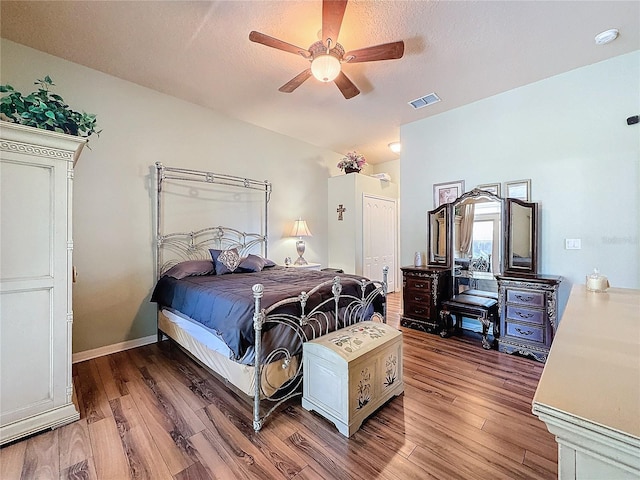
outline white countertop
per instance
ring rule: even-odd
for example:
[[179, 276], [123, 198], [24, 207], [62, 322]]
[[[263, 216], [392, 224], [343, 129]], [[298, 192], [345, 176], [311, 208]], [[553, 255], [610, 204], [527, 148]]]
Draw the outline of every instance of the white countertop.
[[533, 401], [533, 405], [542, 405], [635, 437], [640, 439], [640, 290], [611, 288], [604, 293], [588, 292], [584, 285], [575, 285], [573, 289], [557, 332]]

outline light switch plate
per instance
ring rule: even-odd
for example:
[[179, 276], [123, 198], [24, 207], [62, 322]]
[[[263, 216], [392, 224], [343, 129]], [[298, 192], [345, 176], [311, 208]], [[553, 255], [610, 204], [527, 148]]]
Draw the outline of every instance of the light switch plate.
[[565, 239], [565, 249], [569, 250], [572, 249], [581, 249], [581, 239]]

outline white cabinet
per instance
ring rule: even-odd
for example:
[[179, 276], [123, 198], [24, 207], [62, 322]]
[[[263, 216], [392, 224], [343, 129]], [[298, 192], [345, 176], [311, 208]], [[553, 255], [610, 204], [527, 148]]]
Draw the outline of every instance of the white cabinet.
[[0, 445], [47, 428], [53, 428], [78, 419], [79, 415], [72, 401], [71, 348], [72, 324], [72, 227], [71, 218], [73, 167], [86, 141], [82, 138], [4, 122], [0, 122], [0, 403]]
[[382, 268], [389, 266], [388, 288], [390, 292], [396, 291], [397, 239], [397, 203], [398, 189], [396, 184], [358, 173], [352, 173], [328, 178], [328, 267], [342, 269], [347, 273], [365, 276], [373, 280], [382, 280]]

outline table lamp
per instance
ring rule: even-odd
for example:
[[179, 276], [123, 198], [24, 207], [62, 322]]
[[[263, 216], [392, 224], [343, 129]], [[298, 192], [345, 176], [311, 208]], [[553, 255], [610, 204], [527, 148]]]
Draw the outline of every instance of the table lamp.
[[307, 225], [305, 220], [299, 219], [294, 222], [294, 224], [291, 232], [291, 236], [299, 238], [296, 243], [296, 247], [299, 258], [293, 263], [296, 265], [307, 265], [308, 263], [303, 257], [305, 250], [305, 243], [302, 237], [311, 237], [312, 235]]

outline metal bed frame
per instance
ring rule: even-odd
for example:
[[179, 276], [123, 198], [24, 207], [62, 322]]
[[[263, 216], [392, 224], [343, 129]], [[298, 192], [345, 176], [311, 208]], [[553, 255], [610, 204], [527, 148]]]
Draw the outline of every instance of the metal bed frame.
[[[157, 178], [156, 240], [157, 280], [167, 270], [181, 261], [210, 258], [209, 249], [237, 248], [241, 256], [260, 247], [263, 255], [267, 257], [268, 207], [273, 186], [269, 182], [180, 168], [167, 167], [156, 162]], [[256, 431], [261, 429], [266, 419], [285, 401], [301, 395], [303, 361], [299, 361], [294, 375], [280, 385], [271, 385], [264, 374], [265, 366], [274, 361], [280, 361], [284, 370], [294, 358], [302, 355], [302, 343], [314, 339], [343, 327], [374, 318], [386, 324], [386, 302], [388, 267], [384, 267], [382, 282], [359, 279], [335, 277], [318, 285], [310, 290], [280, 301], [268, 307], [263, 307], [261, 302], [264, 292], [263, 284], [257, 284], [252, 287], [254, 306], [254, 387], [253, 426]], [[264, 220], [261, 233], [248, 233], [222, 226], [212, 227], [192, 232], [163, 234], [162, 209], [161, 197], [165, 180], [207, 183], [263, 191], [264, 195]], [[267, 353], [262, 360], [262, 332], [276, 325], [281, 325], [292, 330], [298, 348], [290, 350], [281, 346]], [[318, 290], [330, 288], [332, 294], [318, 305], [308, 308], [307, 302]], [[357, 283], [359, 296], [341, 293], [346, 282]], [[280, 312], [284, 306], [293, 306], [301, 312], [300, 316]], [[380, 295], [382, 299], [382, 313], [373, 313], [373, 304]], [[158, 341], [165, 334], [158, 329]], [[166, 261], [163, 255], [168, 252], [172, 255]]]

